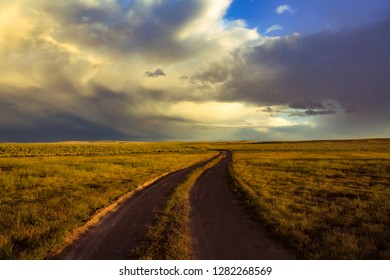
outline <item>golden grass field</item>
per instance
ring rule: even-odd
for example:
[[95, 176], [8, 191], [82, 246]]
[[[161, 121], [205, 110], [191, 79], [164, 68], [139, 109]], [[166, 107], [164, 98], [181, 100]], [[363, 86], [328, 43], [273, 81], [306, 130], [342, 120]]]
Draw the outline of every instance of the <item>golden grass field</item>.
[[[268, 229], [271, 235], [280, 240], [301, 258], [310, 259], [390, 259], [390, 139], [372, 139], [370, 140], [260, 143], [251, 142], [207, 143], [127, 143], [119, 142], [36, 144], [0, 144], [0, 259], [45, 259], [49, 253], [58, 249], [64, 241], [65, 236], [73, 229], [84, 224], [97, 211], [143, 183], [162, 174], [187, 166], [215, 155], [215, 150], [226, 149], [233, 151], [233, 161], [230, 167], [230, 175], [233, 191], [251, 216]], [[179, 208], [186, 212], [187, 195], [191, 185], [187, 182], [173, 194], [154, 230], [167, 231], [167, 219], [177, 219], [172, 214], [176, 208], [171, 205], [180, 202]], [[201, 172], [196, 172], [189, 180], [193, 182]], [[182, 248], [181, 253], [184, 257], [186, 248]], [[154, 231], [148, 233], [153, 240]]]
[[74, 228], [83, 224], [99, 209], [114, 201], [123, 194], [135, 189], [139, 185], [162, 174], [182, 168], [210, 157], [213, 153], [193, 153], [192, 149], [174, 144], [159, 145], [139, 144], [82, 144], [33, 144], [16, 145], [12, 144], [0, 145], [1, 154], [0, 163], [0, 259], [43, 259], [52, 251], [62, 244], [67, 233]]
[[295, 250], [300, 257], [308, 259], [390, 259], [390, 142], [385, 140], [365, 141], [315, 142], [267, 144], [254, 144], [235, 148], [240, 151], [234, 153], [231, 174], [235, 183], [234, 189], [241, 198], [245, 200], [245, 205], [252, 214], [274, 234]]

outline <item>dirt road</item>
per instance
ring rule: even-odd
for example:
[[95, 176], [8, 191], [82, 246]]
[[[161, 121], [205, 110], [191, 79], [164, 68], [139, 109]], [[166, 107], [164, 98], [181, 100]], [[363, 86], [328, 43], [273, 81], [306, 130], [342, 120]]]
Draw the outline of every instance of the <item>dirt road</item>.
[[228, 168], [231, 161], [231, 152], [226, 152], [225, 158], [213, 168], [203, 173], [198, 179], [191, 191], [190, 196], [191, 212], [190, 216], [192, 237], [193, 241], [193, 250], [197, 259], [206, 259], [217, 260], [230, 259], [234, 260], [247, 259], [295, 259], [294, 255], [278, 243], [268, 237], [264, 230], [259, 227], [256, 223], [250, 220], [244, 215], [234, 199], [228, 187]]
[[[278, 243], [269, 238], [265, 232], [254, 222], [248, 219], [241, 211], [228, 187], [228, 168], [231, 161], [231, 152], [222, 152], [225, 156], [219, 163], [202, 174], [197, 180], [190, 193], [190, 203], [191, 207], [190, 218], [191, 235], [193, 242], [192, 249], [197, 259], [294, 259], [294, 255], [284, 248]], [[104, 216], [101, 221], [86, 232], [77, 240], [67, 247], [56, 259], [108, 260], [133, 259], [131, 251], [143, 241], [146, 232], [153, 224], [157, 211], [162, 209], [175, 188], [184, 181], [193, 170], [210, 162], [215, 157], [209, 160], [170, 174], [160, 179], [136, 193], [124, 202], [119, 209]]]
[[109, 260], [132, 259], [131, 250], [137, 246], [144, 238], [145, 233], [153, 223], [157, 211], [161, 209], [164, 205], [177, 185], [182, 183], [191, 172], [197, 168], [206, 164], [212, 160], [208, 160], [203, 162], [170, 174], [158, 180], [154, 183], [136, 193], [126, 201], [123, 204], [116, 212], [112, 212], [105, 216], [100, 223], [90, 229], [72, 244], [63, 250], [63, 251], [56, 259], [95, 260]]

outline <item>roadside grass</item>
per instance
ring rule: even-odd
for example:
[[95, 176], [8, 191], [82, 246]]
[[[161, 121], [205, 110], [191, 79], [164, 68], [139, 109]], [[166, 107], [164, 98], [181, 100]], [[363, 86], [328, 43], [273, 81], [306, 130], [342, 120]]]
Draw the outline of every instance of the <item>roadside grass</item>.
[[[172, 143], [83, 142], [28, 144], [0, 144], [0, 259], [42, 259], [60, 247], [67, 233], [85, 223], [100, 209], [145, 182], [164, 173], [179, 169], [211, 157], [210, 150], [228, 149], [233, 151], [233, 162], [230, 169], [236, 194], [243, 197], [244, 202], [257, 219], [304, 258], [311, 259], [390, 259], [390, 171], [390, 139], [368, 139], [366, 140], [287, 142], [268, 143], [262, 142]], [[171, 206], [167, 206], [167, 218], [161, 218], [161, 234], [165, 239], [155, 244], [165, 244], [166, 249], [156, 248], [142, 257], [148, 259], [188, 259], [191, 252], [185, 250], [189, 241], [187, 235], [178, 229], [185, 229], [186, 220], [179, 215], [170, 217], [170, 213], [179, 212], [181, 200], [172, 198]], [[188, 192], [188, 187], [181, 187], [183, 196]], [[160, 249], [167, 253], [159, 254]]]
[[65, 235], [75, 228], [87, 222], [93, 214], [125, 193], [133, 190], [143, 183], [162, 174], [183, 168], [211, 157], [212, 153], [186, 153], [184, 148], [179, 152], [165, 152], [152, 148], [152, 153], [143, 151], [130, 153], [126, 155], [106, 155], [93, 156], [89, 154], [85, 156], [44, 156], [39, 152], [40, 156], [32, 157], [0, 157], [0, 259], [44, 259], [48, 253], [59, 248], [64, 241]]
[[106, 156], [151, 153], [165, 153], [169, 152], [174, 153], [197, 153], [205, 151], [204, 145], [187, 143], [173, 142], [154, 143], [152, 142], [126, 142], [103, 141], [99, 142], [70, 142], [48, 143], [23, 143], [19, 144], [11, 143], [0, 143], [0, 158], [13, 157], [31, 157], [64, 156]]
[[247, 147], [246, 152], [234, 152], [230, 173], [233, 180], [233, 189], [253, 215], [274, 234], [296, 251], [299, 256], [308, 259], [390, 259], [390, 153], [384, 144], [382, 150], [377, 145], [370, 149], [370, 145], [365, 143], [365, 150], [361, 149], [361, 143], [352, 143], [345, 149], [335, 144], [333, 149], [324, 150], [312, 143], [306, 150], [297, 144], [290, 150], [279, 151], [282, 145], [273, 144], [273, 153], [270, 146], [266, 152]]
[[206, 165], [198, 168], [189, 175], [184, 183], [177, 187], [167, 202], [163, 210], [157, 215], [156, 220], [153, 226], [146, 234], [146, 238], [143, 243], [133, 250], [132, 254], [138, 259], [145, 260], [188, 260], [193, 258], [191, 248], [191, 240], [189, 226], [190, 223], [189, 218], [190, 214], [189, 195], [190, 190], [200, 175], [220, 162], [222, 156], [219, 156]]
[[311, 141], [269, 142], [248, 142], [250, 141], [242, 142], [227, 142], [205, 143], [198, 143], [198, 146], [204, 149], [223, 149], [230, 150], [234, 152], [254, 152], [252, 151], [268, 153], [267, 152], [272, 154], [275, 152], [300, 152], [298, 151], [307, 152], [324, 153], [340, 151], [341, 152], [347, 152], [362, 153], [366, 152], [373, 153], [378, 152], [376, 153], [390, 152], [390, 139], [360, 139], [358, 140], [327, 140]]

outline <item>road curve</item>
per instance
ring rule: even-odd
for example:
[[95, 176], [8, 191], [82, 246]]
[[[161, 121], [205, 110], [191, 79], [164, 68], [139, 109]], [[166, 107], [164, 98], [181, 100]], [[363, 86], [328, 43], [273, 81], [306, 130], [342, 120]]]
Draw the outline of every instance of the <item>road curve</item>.
[[232, 152], [225, 152], [225, 156], [217, 165], [203, 173], [199, 178], [191, 190], [190, 195], [190, 203], [191, 207], [190, 216], [190, 226], [193, 243], [193, 252], [196, 259], [209, 260], [229, 260], [250, 259], [256, 260], [263, 259], [293, 259], [296, 257], [280, 244], [269, 238], [263, 229], [256, 223], [247, 218], [242, 212], [228, 186], [228, 168], [231, 161]]
[[103, 217], [100, 223], [91, 228], [78, 239], [63, 250], [55, 259], [80, 260], [113, 260], [132, 259], [131, 250], [144, 240], [145, 233], [152, 225], [157, 211], [163, 207], [173, 191], [178, 185], [185, 181], [186, 177], [195, 169], [206, 164], [216, 157], [202, 162], [181, 170], [171, 173], [139, 191], [125, 201], [117, 211], [110, 213]]

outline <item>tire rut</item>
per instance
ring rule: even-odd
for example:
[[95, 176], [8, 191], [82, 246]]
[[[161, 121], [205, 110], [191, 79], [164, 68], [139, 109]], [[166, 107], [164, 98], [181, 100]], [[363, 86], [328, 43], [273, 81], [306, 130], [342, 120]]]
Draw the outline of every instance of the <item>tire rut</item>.
[[190, 192], [190, 203], [191, 207], [190, 218], [190, 227], [193, 243], [193, 252], [196, 259], [209, 260], [238, 260], [251, 259], [255, 260], [262, 259], [295, 259], [294, 255], [277, 242], [271, 239], [267, 233], [255, 222], [249, 219], [241, 210], [228, 186], [228, 169], [231, 161], [232, 153], [226, 150], [225, 156], [217, 165], [206, 171], [200, 176]]
[[164, 205], [176, 187], [185, 181], [187, 177], [193, 170], [206, 164], [218, 156], [215, 156], [210, 159], [169, 174], [141, 190], [135, 192], [133, 196], [124, 201], [117, 211], [109, 213], [96, 225], [92, 227], [83, 234], [75, 241], [64, 249], [55, 259], [96, 260], [112, 260], [133, 259], [131, 252], [134, 248], [144, 240], [145, 233], [153, 224], [156, 214]]

